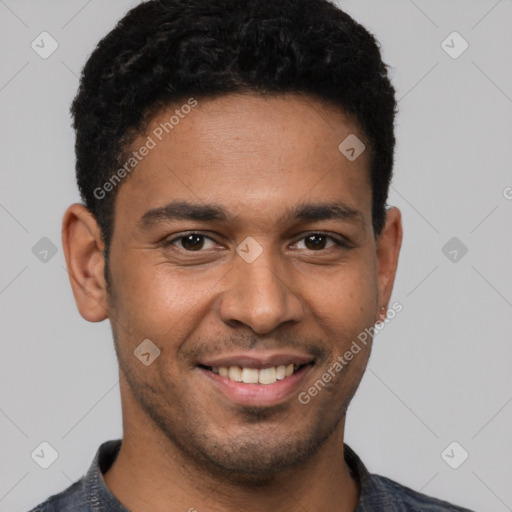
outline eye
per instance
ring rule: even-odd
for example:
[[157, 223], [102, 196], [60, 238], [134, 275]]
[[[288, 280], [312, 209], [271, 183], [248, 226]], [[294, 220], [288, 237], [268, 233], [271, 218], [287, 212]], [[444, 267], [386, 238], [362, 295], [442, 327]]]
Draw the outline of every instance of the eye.
[[[193, 252], [197, 252], [204, 248], [209, 249], [214, 248], [215, 242], [210, 238], [205, 235], [200, 233], [196, 233], [192, 232], [192, 233], [183, 234], [165, 242], [164, 246], [174, 245], [178, 245], [178, 247], [187, 251]], [[206, 241], [210, 241], [210, 246], [205, 248]]]
[[[329, 235], [321, 233], [313, 233], [307, 235], [301, 239], [298, 243], [304, 243], [304, 247], [298, 247], [301, 248], [305, 248], [309, 250], [317, 251], [330, 248], [335, 246], [339, 246], [347, 248], [349, 247], [348, 244], [341, 240]], [[332, 244], [327, 245], [328, 241]]]

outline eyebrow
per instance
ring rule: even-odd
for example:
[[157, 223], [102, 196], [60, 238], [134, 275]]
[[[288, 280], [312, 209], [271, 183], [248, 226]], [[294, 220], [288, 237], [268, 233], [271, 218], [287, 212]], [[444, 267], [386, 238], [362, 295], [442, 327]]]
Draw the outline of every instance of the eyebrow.
[[[145, 212], [137, 224], [143, 229], [148, 229], [161, 222], [176, 220], [190, 220], [208, 222], [230, 222], [233, 218], [225, 208], [217, 204], [198, 204], [180, 200], [174, 200], [164, 206], [155, 208]], [[307, 222], [313, 222], [327, 220], [340, 220], [346, 222], [363, 222], [363, 216], [361, 212], [342, 202], [338, 201], [331, 203], [320, 203], [300, 204], [287, 209], [281, 218], [284, 222], [298, 221]]]

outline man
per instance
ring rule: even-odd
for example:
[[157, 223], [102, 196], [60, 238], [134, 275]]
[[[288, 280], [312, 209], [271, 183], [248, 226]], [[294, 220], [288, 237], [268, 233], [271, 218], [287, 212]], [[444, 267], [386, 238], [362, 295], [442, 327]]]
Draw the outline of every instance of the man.
[[72, 109], [76, 134], [77, 180], [85, 205], [70, 205], [63, 220], [63, 244], [71, 283], [79, 311], [88, 322], [110, 319], [119, 363], [124, 439], [102, 444], [87, 474], [66, 490], [34, 509], [40, 511], [303, 511], [454, 511], [467, 510], [418, 493], [386, 478], [372, 474], [344, 441], [345, 414], [362, 378], [370, 355], [375, 323], [385, 321], [394, 282], [402, 236], [400, 211], [385, 206], [393, 167], [395, 96], [374, 37], [327, 0], [255, 0], [243, 1], [157, 0], [144, 3], [130, 11], [99, 44], [86, 64]]

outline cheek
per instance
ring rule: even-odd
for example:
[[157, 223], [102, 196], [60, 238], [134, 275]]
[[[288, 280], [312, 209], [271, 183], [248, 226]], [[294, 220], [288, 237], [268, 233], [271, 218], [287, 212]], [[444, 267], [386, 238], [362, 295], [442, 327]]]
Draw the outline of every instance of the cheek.
[[335, 333], [353, 334], [354, 330], [363, 329], [369, 325], [373, 325], [377, 298], [375, 273], [371, 262], [362, 261], [344, 268], [340, 268], [334, 273], [315, 276], [313, 284], [309, 278], [309, 287], [303, 286], [304, 291], [310, 289], [306, 295], [309, 307], [318, 320]]
[[177, 334], [176, 329], [182, 329], [201, 309], [208, 297], [208, 291], [214, 289], [215, 283], [219, 281], [218, 272], [206, 271], [192, 274], [181, 269], [172, 268], [164, 263], [149, 264], [142, 261], [120, 264], [112, 276], [113, 286], [116, 292], [115, 307], [115, 314], [121, 319], [128, 323], [130, 327], [129, 332], [137, 336], [161, 338], [171, 331]]

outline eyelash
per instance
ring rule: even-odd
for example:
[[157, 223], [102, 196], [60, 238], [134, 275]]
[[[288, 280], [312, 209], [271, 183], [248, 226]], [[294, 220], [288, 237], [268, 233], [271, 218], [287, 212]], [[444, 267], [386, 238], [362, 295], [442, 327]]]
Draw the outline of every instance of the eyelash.
[[[323, 236], [331, 240], [339, 247], [346, 249], [350, 249], [351, 247], [349, 243], [332, 235], [325, 233], [321, 232], [313, 231], [302, 236], [296, 243], [303, 240], [309, 236], [316, 235]], [[193, 231], [189, 232], [183, 233], [169, 240], [164, 240], [163, 246], [167, 247], [175, 244], [173, 243], [192, 235], [201, 236], [210, 240], [214, 241], [211, 237], [201, 232]], [[180, 249], [186, 252], [192, 253], [197, 252], [195, 253], [205, 252], [204, 250], [190, 251], [180, 247]], [[309, 250], [312, 252], [321, 252], [333, 247], [329, 247], [327, 248], [316, 250]]]

